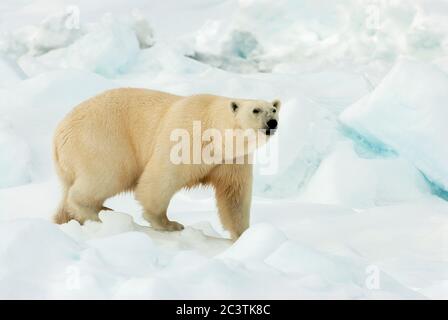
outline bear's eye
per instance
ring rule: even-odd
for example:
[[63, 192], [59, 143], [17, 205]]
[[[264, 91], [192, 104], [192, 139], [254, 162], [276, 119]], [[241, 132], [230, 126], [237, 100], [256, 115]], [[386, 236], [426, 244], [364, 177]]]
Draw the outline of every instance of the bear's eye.
[[256, 114], [260, 113], [261, 110], [258, 108], [257, 108], [253, 110], [253, 113]]
[[274, 108], [272, 110], [273, 113], [276, 113], [277, 110]]

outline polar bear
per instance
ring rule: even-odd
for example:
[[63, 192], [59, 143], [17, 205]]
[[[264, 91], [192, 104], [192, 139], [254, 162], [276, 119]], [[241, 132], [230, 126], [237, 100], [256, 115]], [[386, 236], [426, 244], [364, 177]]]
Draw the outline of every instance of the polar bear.
[[[62, 121], [55, 131], [53, 152], [56, 170], [63, 187], [63, 197], [53, 221], [60, 224], [75, 219], [82, 224], [87, 220], [98, 220], [98, 211], [111, 210], [103, 206], [105, 200], [121, 192], [134, 191], [135, 197], [144, 209], [144, 218], [157, 230], [173, 231], [182, 230], [184, 226], [167, 218], [167, 209], [171, 198], [180, 189], [203, 185], [214, 186], [220, 220], [233, 239], [237, 239], [249, 226], [252, 183], [252, 164], [250, 151], [234, 156], [245, 161], [228, 163], [227, 159], [211, 163], [176, 163], [170, 159], [174, 145], [173, 132], [180, 131], [194, 135], [194, 123], [199, 123], [203, 129], [212, 129], [222, 134], [224, 130], [254, 129], [258, 134], [269, 138], [277, 128], [280, 103], [277, 99], [272, 102], [257, 100], [237, 99], [205, 94], [181, 96], [153, 90], [136, 88], [120, 88], [104, 92], [78, 105]], [[213, 142], [213, 137], [207, 142], [199, 142], [202, 147]], [[223, 142], [215, 145], [217, 151]], [[192, 150], [183, 150], [188, 154]]]

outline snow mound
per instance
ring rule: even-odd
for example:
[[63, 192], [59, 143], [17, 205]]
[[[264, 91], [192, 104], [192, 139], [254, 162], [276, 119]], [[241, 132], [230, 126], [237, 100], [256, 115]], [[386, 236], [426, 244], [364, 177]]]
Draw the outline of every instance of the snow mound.
[[33, 65], [36, 63], [39, 69], [47, 70], [63, 68], [72, 68], [86, 70], [110, 77], [124, 72], [136, 58], [140, 49], [137, 37], [133, 29], [129, 26], [119, 22], [111, 16], [105, 16], [100, 24], [94, 25], [93, 29], [68, 47], [52, 51], [44, 55], [37, 57], [26, 56], [20, 59], [19, 62], [28, 74], [34, 74], [37, 67]]
[[335, 148], [331, 154], [324, 159], [306, 187], [302, 196], [304, 200], [320, 203], [347, 205], [354, 207], [366, 207], [382, 205], [389, 205], [395, 203], [421, 199], [430, 193], [429, 187], [420, 172], [407, 161], [399, 157], [379, 158], [362, 158], [355, 151], [351, 142], [341, 142]]
[[3, 33], [0, 39], [0, 50], [12, 58], [16, 59], [24, 54], [35, 55], [40, 55], [52, 50], [68, 46], [80, 37], [84, 32], [80, 24], [80, 15], [79, 8], [72, 6], [67, 6], [64, 11], [56, 11], [47, 16], [39, 23], [35, 25], [28, 25], [18, 28], [13, 31]]
[[63, 12], [58, 12], [47, 17], [41, 22], [32, 35], [29, 43], [31, 54], [36, 55], [40, 55], [52, 50], [68, 46], [80, 37], [82, 33], [80, 26], [80, 22], [79, 9], [73, 6], [68, 8]]
[[16, 135], [9, 129], [0, 123], [0, 173], [1, 171], [0, 180], [0, 188], [10, 187], [30, 182], [31, 178], [30, 173], [30, 164], [31, 160], [30, 155], [30, 149], [27, 143], [22, 139]]
[[[266, 263], [277, 268], [283, 272], [287, 273], [308, 274], [325, 274], [328, 280], [336, 281], [345, 280], [350, 280], [350, 270], [348, 269], [342, 270], [338, 265], [338, 261], [332, 261], [335, 260], [343, 260], [329, 257], [329, 256], [295, 242], [288, 240], [282, 244], [266, 259]], [[341, 278], [341, 270], [344, 274]]]
[[[240, 0], [234, 15], [218, 20], [208, 20], [196, 34], [193, 50], [198, 53], [197, 58], [209, 63], [208, 56], [222, 57], [224, 69], [232, 67], [232, 61], [245, 61], [247, 65], [256, 65], [260, 71], [273, 70], [283, 64], [299, 64], [303, 67], [352, 63], [366, 70], [373, 71], [373, 76], [377, 77], [386, 70], [388, 64], [401, 54], [407, 54], [425, 59], [432, 59], [447, 51], [447, 30], [444, 20], [430, 15], [417, 3], [410, 4], [406, 1], [372, 1], [367, 3], [361, 0], [338, 1], [286, 0], [273, 1], [265, 0], [258, 1]], [[241, 72], [248, 71], [243, 66]]]
[[98, 223], [90, 221], [87, 221], [83, 227], [76, 220], [72, 220], [67, 223], [60, 226], [61, 230], [62, 230], [76, 240], [85, 240], [89, 239], [94, 235], [99, 238], [108, 236], [112, 236], [123, 233], [135, 231], [135, 227], [131, 216], [126, 214], [109, 211], [101, 211], [99, 214], [99, 218], [102, 223]]
[[147, 19], [137, 9], [127, 15], [114, 16], [110, 14], [104, 14], [99, 22], [87, 24], [81, 24], [79, 8], [69, 5], [64, 12], [57, 12], [44, 19], [39, 25], [23, 27], [12, 33], [6, 34], [0, 37], [0, 51], [17, 60], [26, 73], [31, 76], [50, 70], [62, 68], [74, 68], [87, 70], [107, 76], [112, 76], [123, 73], [132, 63], [136, 58], [140, 50], [151, 47], [154, 43], [154, 33]]
[[91, 259], [93, 263], [100, 263], [108, 266], [108, 270], [112, 273], [115, 273], [122, 276], [135, 277], [143, 276], [157, 267], [159, 256], [162, 254], [150, 237], [141, 232], [126, 232], [110, 236], [97, 238], [89, 241], [88, 244], [90, 248], [86, 251], [84, 257], [87, 261]]
[[[0, 223], [0, 297], [4, 299], [25, 298], [32, 299], [43, 298], [51, 296], [51, 285], [55, 280], [55, 274], [59, 281], [63, 280], [66, 264], [79, 258], [80, 245], [59, 230], [51, 223], [38, 219], [25, 219]], [[62, 280], [60, 276], [62, 272]]]
[[26, 76], [19, 66], [13, 61], [4, 57], [0, 55], [0, 74], [2, 75], [0, 78], [0, 87], [4, 87], [13, 85], [26, 78]]
[[[354, 297], [366, 296], [373, 299], [382, 297], [393, 298], [398, 293], [407, 298], [417, 298], [415, 294], [408, 292], [406, 288], [385, 273], [375, 265], [368, 265], [361, 259], [357, 259], [324, 253], [296, 242], [288, 240], [282, 244], [279, 248], [266, 259], [266, 263], [278, 269], [287, 274], [303, 275], [302, 285], [316, 290], [326, 290], [335, 293], [340, 293], [344, 292]], [[378, 276], [378, 283], [369, 278], [369, 274], [373, 274], [375, 271]], [[369, 288], [368, 292], [364, 292], [365, 288]]]
[[141, 74], [145, 75], [149, 74], [167, 78], [171, 75], [171, 77], [188, 76], [192, 75], [196, 76], [209, 68], [209, 67], [196, 61], [183, 56], [168, 46], [163, 44], [156, 44], [150, 48], [152, 49], [141, 51], [134, 64], [127, 70], [127, 74]]
[[[0, 225], [0, 297], [9, 298], [137, 298], [141, 299], [180, 298], [201, 299], [206, 298], [270, 298], [341, 297], [352, 298], [397, 297], [416, 298], [421, 296], [403, 286], [385, 274], [381, 274], [381, 287], [373, 290], [366, 287], [366, 271], [369, 266], [357, 256], [349, 258], [321, 252], [291, 240], [281, 231], [267, 223], [254, 225], [233, 245], [228, 241], [217, 250], [217, 246], [223, 239], [202, 238], [194, 236], [190, 227], [181, 232], [157, 232], [151, 228], [135, 225], [131, 228], [124, 228], [119, 234], [115, 226], [131, 222], [128, 215], [106, 212], [101, 215], [104, 224], [95, 222], [81, 226], [71, 223], [59, 226], [36, 219], [27, 219], [5, 222]], [[75, 228], [89, 237], [72, 239]], [[65, 235], [69, 228], [71, 236]]]
[[448, 190], [448, 149], [446, 145], [446, 138], [448, 134], [446, 123], [448, 116], [446, 105], [448, 98], [448, 75], [433, 65], [406, 59], [402, 59], [393, 69], [375, 90], [372, 94], [350, 107], [342, 113], [341, 120], [369, 140], [378, 140], [388, 145], [394, 149], [404, 158], [411, 162], [433, 182]]
[[219, 256], [222, 258], [240, 260], [244, 260], [259, 259], [263, 260], [282, 243], [288, 238], [278, 229], [268, 224], [257, 224], [248, 229], [236, 242], [234, 245], [222, 254]]
[[155, 44], [154, 36], [154, 32], [149, 22], [143, 14], [138, 10], [133, 10], [131, 16], [127, 20], [130, 25], [134, 31], [138, 40], [140, 49], [143, 49], [151, 47]]

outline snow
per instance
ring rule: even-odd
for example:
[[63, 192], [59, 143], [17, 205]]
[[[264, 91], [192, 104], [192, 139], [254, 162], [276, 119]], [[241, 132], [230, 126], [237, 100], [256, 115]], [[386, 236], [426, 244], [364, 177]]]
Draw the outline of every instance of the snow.
[[[441, 284], [436, 281], [447, 275], [443, 261], [447, 247], [442, 242], [448, 226], [444, 218], [448, 209], [441, 203], [431, 203], [397, 209], [392, 207], [369, 210], [361, 214], [346, 209], [289, 203], [282, 206], [289, 209], [272, 218], [273, 203], [264, 209], [257, 207], [254, 225], [235, 243], [216, 237], [206, 236], [202, 228], [193, 224], [180, 233], [162, 233], [133, 223], [128, 215], [116, 212], [103, 212], [99, 215], [103, 223], [91, 222], [83, 226], [74, 221], [60, 227], [38, 219], [21, 219], [2, 223], [0, 252], [2, 283], [0, 297], [83, 298], [225, 298], [238, 297], [273, 298], [336, 297], [357, 298], [421, 298], [425, 296], [409, 288], [420, 287], [430, 298]], [[380, 268], [380, 289], [367, 289], [365, 282], [369, 268]], [[427, 257], [441, 259], [428, 265]], [[303, 214], [298, 215], [290, 209], [300, 209]], [[374, 235], [377, 231], [383, 235], [379, 240]], [[318, 226], [320, 230], [319, 234], [311, 231]], [[438, 241], [440, 246], [435, 248], [432, 243]], [[403, 225], [403, 219], [413, 222]], [[282, 217], [282, 224], [275, 223]], [[15, 280], [15, 286], [7, 285]], [[33, 271], [28, 269], [33, 262]], [[429, 216], [427, 208], [432, 208]], [[405, 266], [398, 262], [405, 261]]]
[[[42, 0], [24, 5], [7, 0], [0, 4], [0, 298], [125, 299], [277, 299], [281, 298], [360, 299], [440, 299], [448, 297], [448, 185], [446, 133], [447, 69], [446, 5], [442, 0], [420, 1], [294, 1], [236, 0], [98, 1], [58, 2]], [[107, 89], [127, 86], [151, 88], [179, 94], [209, 93], [229, 96], [282, 101], [278, 134], [257, 154], [250, 228], [233, 244], [219, 222], [213, 192], [209, 189], [178, 192], [170, 204], [169, 217], [186, 225], [185, 231], [169, 233], [153, 230], [142, 217], [140, 205], [127, 193], [108, 200], [105, 205], [116, 211], [101, 211], [100, 222], [53, 224], [50, 219], [59, 201], [60, 189], [52, 164], [52, 135], [58, 122], [78, 103]]]
[[[0, 186], [1, 188], [14, 186], [15, 185], [25, 184], [31, 180], [30, 173], [30, 150], [28, 145], [24, 140], [5, 128], [1, 128], [0, 135], [0, 166], [2, 174], [0, 178]], [[1, 127], [7, 126], [5, 124]]]
[[33, 33], [30, 39], [29, 47], [33, 55], [40, 55], [52, 50], [68, 46], [81, 36], [81, 29], [76, 25], [77, 21], [77, 11], [68, 7], [66, 11], [46, 17], [40, 24]]
[[[399, 157], [381, 158], [363, 158], [358, 155], [352, 145], [352, 141], [338, 143], [332, 153], [324, 159], [306, 187], [303, 195], [304, 199], [330, 204], [349, 205], [356, 208], [390, 204], [421, 199], [430, 194], [430, 189], [421, 173], [407, 161]], [[346, 179], [351, 182], [347, 184]]]
[[26, 78], [26, 77], [23, 71], [19, 68], [15, 62], [7, 58], [0, 55], [0, 73], [2, 74], [2, 78], [0, 80], [0, 88], [2, 87], [6, 87], [10, 85], [14, 84]]
[[448, 113], [445, 102], [448, 98], [448, 75], [436, 67], [426, 63], [404, 59], [399, 61], [386, 77], [370, 96], [364, 98], [358, 103], [345, 110], [341, 116], [341, 120], [365, 136], [379, 140], [390, 146], [410, 161], [431, 180], [445, 189], [448, 189], [448, 169], [446, 165], [448, 161], [448, 149], [446, 145], [446, 138], [448, 130], [444, 120], [448, 118]]
[[[239, 0], [239, 9], [229, 16], [218, 19], [209, 19], [195, 35], [192, 50], [199, 53], [198, 59], [208, 62], [207, 57], [221, 58], [225, 63], [221, 66], [225, 69], [235, 68], [235, 61], [242, 60], [260, 70], [276, 70], [292, 64], [303, 70], [314, 70], [331, 65], [347, 66], [365, 73], [375, 80], [380, 79], [397, 57], [403, 54], [430, 59], [438, 57], [446, 52], [447, 44], [446, 19], [429, 10], [418, 1], [379, 1], [347, 0], [343, 1], [281, 0], [273, 2], [268, 0]], [[441, 6], [442, 0], [435, 3]], [[238, 46], [238, 50], [231, 49]]]
[[[35, 75], [39, 73], [53, 69], [70, 68], [75, 69], [88, 70], [107, 77], [111, 77], [124, 72], [135, 59], [141, 47], [149, 47], [152, 43], [152, 38], [151, 29], [144, 19], [135, 20], [135, 26], [129, 22], [121, 20], [110, 15], [104, 15], [99, 23], [93, 24], [85, 34], [70, 42], [66, 41], [71, 45], [64, 46], [60, 43], [52, 45], [56, 50], [51, 50], [50, 45], [46, 45], [44, 53], [39, 55], [31, 53], [23, 56], [19, 59], [20, 66], [26, 71], [28, 75]], [[42, 41], [55, 41], [52, 34], [44, 33], [38, 33], [37, 36], [42, 37]], [[141, 35], [146, 31], [146, 39]], [[97, 49], [89, 50], [93, 45]], [[58, 49], [58, 45], [63, 46]]]

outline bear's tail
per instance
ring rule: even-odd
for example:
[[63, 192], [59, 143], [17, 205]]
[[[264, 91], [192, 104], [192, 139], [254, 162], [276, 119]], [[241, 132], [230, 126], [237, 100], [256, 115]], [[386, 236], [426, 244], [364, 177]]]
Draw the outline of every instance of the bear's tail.
[[54, 216], [53, 217], [53, 221], [58, 224], [61, 224], [66, 223], [71, 220], [70, 214], [67, 210], [67, 205], [66, 205], [68, 193], [68, 188], [64, 185], [63, 195], [62, 199], [56, 212]]
[[62, 186], [63, 191], [62, 198], [59, 205], [57, 210], [53, 217], [53, 221], [58, 224], [66, 223], [71, 220], [71, 216], [67, 210], [67, 201], [69, 189], [73, 183], [73, 179], [67, 170], [63, 170], [58, 153], [57, 141], [58, 135], [55, 135], [53, 145], [53, 156], [56, 172], [58, 176]]

